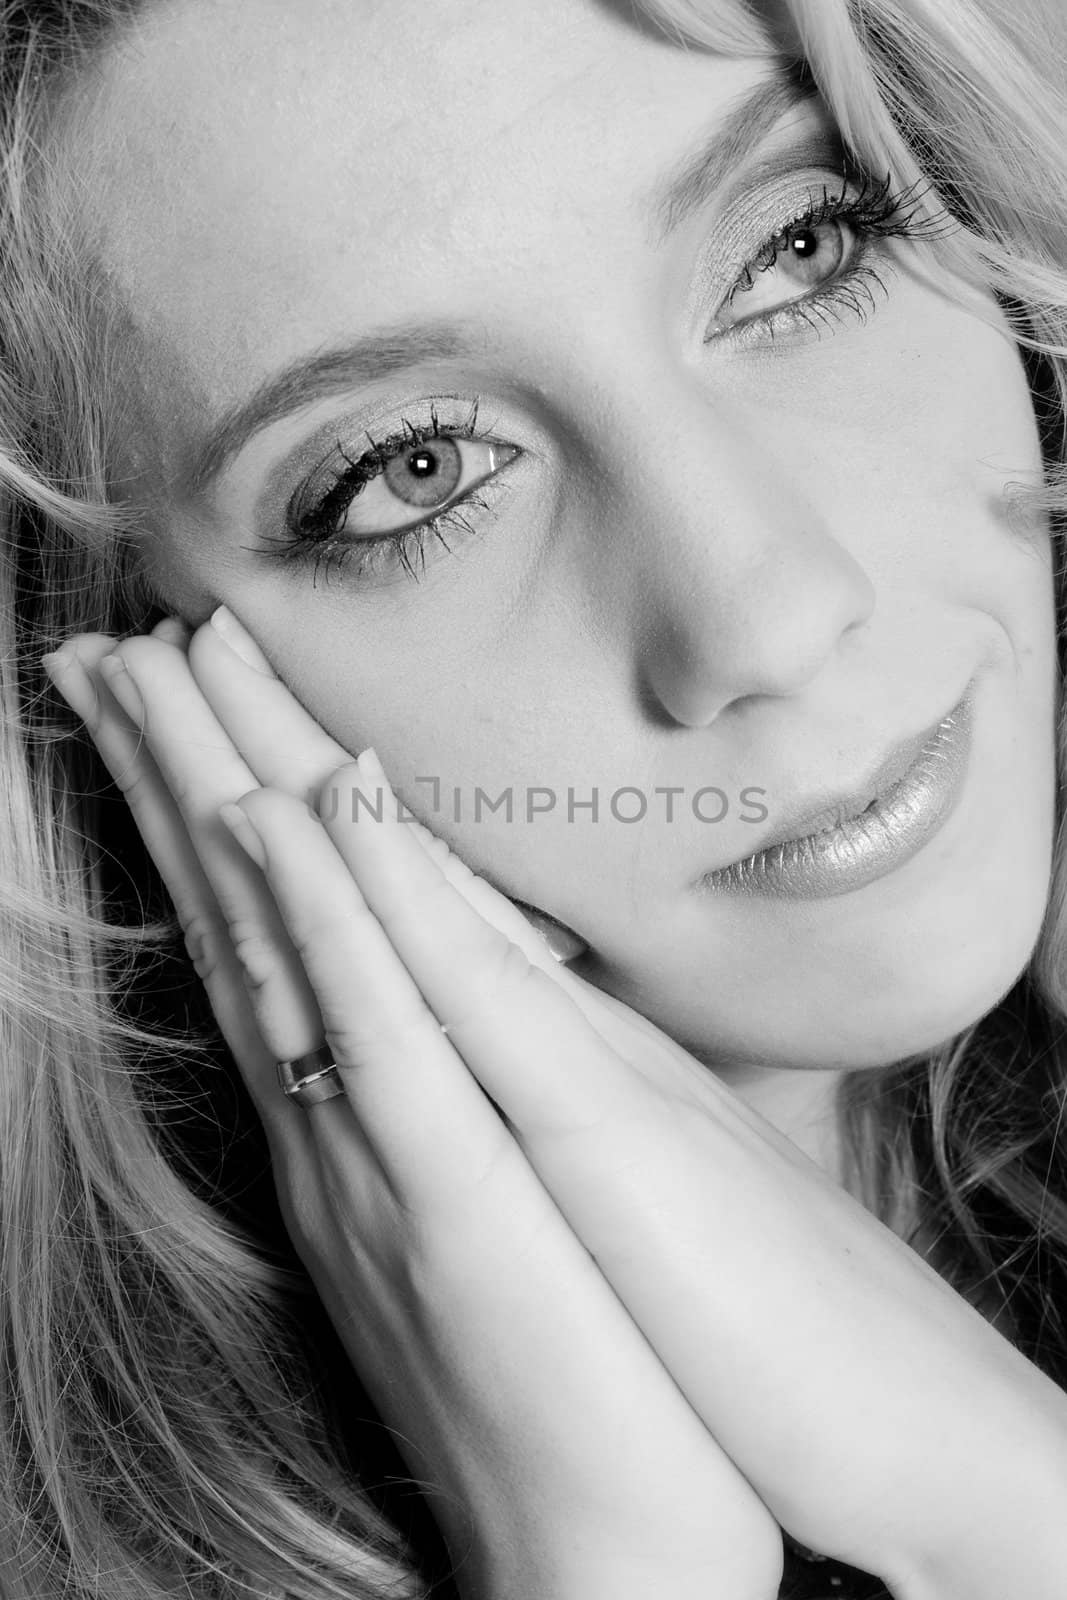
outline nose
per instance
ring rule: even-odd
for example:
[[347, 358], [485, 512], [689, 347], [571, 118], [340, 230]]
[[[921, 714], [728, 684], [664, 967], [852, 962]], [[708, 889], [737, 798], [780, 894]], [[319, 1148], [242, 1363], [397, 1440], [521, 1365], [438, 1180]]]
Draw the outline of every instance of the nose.
[[845, 635], [861, 627], [874, 610], [875, 592], [867, 573], [836, 535], [843, 532], [829, 506], [814, 503], [805, 484], [780, 464], [763, 441], [742, 435], [737, 428], [710, 428], [706, 425], [686, 457], [676, 435], [669, 459], [650, 466], [633, 490], [648, 536], [638, 538], [637, 583], [629, 598], [636, 611], [636, 669], [645, 700], [674, 723], [705, 727], [736, 702], [752, 697], [795, 695], [814, 679], [838, 650]]

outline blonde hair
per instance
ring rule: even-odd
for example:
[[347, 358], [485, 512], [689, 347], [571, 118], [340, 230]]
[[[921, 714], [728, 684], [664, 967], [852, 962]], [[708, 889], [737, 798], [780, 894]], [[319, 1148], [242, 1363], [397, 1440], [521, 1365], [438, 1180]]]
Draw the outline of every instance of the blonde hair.
[[[74, 631], [135, 631], [151, 620], [154, 602], [138, 571], [136, 525], [117, 504], [112, 465], [121, 418], [110, 405], [109, 353], [92, 308], [92, 282], [42, 155], [61, 87], [141, 8], [139, 0], [38, 0], [0, 6], [0, 739], [0, 1026], [4, 1047], [0, 1102], [0, 1587], [9, 1600], [69, 1597], [320, 1600], [424, 1594], [414, 1556], [361, 1487], [314, 1366], [330, 1349], [304, 1333], [317, 1302], [285, 1239], [268, 1238], [240, 1215], [233, 1162], [214, 1178], [192, 1157], [189, 1125], [216, 1121], [233, 1090], [191, 969], [173, 954], [173, 925], [149, 862], [123, 830], [92, 747], [41, 676], [37, 658]], [[1024, 349], [1043, 431], [1048, 482], [1030, 501], [1060, 535], [1067, 498], [1067, 98], [1067, 18], [1054, 0], [786, 0], [773, 29], [756, 6], [723, 8], [708, 0], [642, 0], [639, 9], [681, 45], [737, 53], [782, 52], [805, 64], [856, 156], [872, 171], [925, 179], [963, 226], [944, 246], [958, 270], [995, 288]], [[936, 1265], [1060, 1382], [1067, 1383], [1067, 1141], [1060, 1129], [1067, 1092], [1067, 865], [1061, 836], [1047, 918], [1028, 972], [988, 1017], [930, 1056], [844, 1079], [839, 1113], [856, 1180], [871, 1211], [906, 1233], [919, 1206], [922, 1245]], [[141, 1014], [173, 985], [174, 1027]], [[255, 1146], [254, 1112], [238, 1093], [237, 1112]], [[1064, 638], [1064, 574], [1057, 564], [1057, 605]], [[123, 873], [110, 847], [119, 842], [131, 865]]]

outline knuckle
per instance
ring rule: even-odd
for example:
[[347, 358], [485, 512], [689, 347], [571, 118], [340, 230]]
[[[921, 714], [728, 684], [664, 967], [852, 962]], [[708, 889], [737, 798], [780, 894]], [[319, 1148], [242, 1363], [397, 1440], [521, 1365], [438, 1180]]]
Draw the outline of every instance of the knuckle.
[[404, 919], [415, 928], [456, 928], [458, 914], [460, 935], [473, 961], [484, 969], [499, 960], [508, 941], [495, 927], [483, 924], [468, 932], [469, 904], [466, 892], [453, 878], [453, 864], [459, 861], [455, 856], [449, 863], [439, 863], [441, 871], [430, 880], [421, 885], [417, 894], [406, 896], [394, 914], [398, 921]]
[[491, 961], [487, 983], [487, 996], [491, 1002], [510, 1003], [517, 993], [525, 994], [538, 977], [542, 977], [521, 947], [494, 930], [494, 936], [491, 942], [497, 952]]
[[444, 840], [439, 840], [443, 853], [441, 858], [443, 870], [453, 883], [468, 885], [474, 882], [481, 882], [474, 870], [459, 856], [452, 849]]
[[319, 1003], [324, 1027], [338, 1058], [348, 1065], [359, 1066], [374, 1058], [402, 1058], [439, 1043], [440, 1035], [437, 1022], [421, 1000], [391, 1006], [387, 1019], [379, 1013], [365, 1019], [353, 1014], [351, 1002], [339, 1001], [334, 1005], [323, 992], [319, 992]]
[[[216, 798], [205, 778], [202, 763], [187, 767], [171, 759], [168, 763], [166, 783], [179, 810], [191, 826], [196, 826], [215, 808]], [[190, 753], [195, 756], [205, 753], [195, 749]]]
[[120, 640], [121, 654], [125, 663], [141, 674], [151, 675], [155, 667], [172, 659], [176, 652], [164, 642], [149, 635], [138, 635]]
[[248, 788], [244, 793], [233, 797], [238, 800], [255, 827], [290, 834], [297, 828], [302, 828], [310, 821], [317, 825], [319, 820], [310, 805], [292, 794], [266, 784], [261, 784]]
[[282, 958], [274, 942], [260, 924], [244, 919], [236, 919], [230, 924], [229, 933], [230, 942], [249, 987], [252, 991], [264, 989], [279, 972], [282, 965]]
[[435, 876], [429, 881], [420, 885], [417, 893], [406, 896], [393, 913], [398, 923], [403, 919], [417, 927], [446, 926], [449, 916], [453, 909], [453, 898], [455, 891], [444, 876]]
[[328, 971], [343, 953], [352, 949], [359, 936], [365, 933], [372, 919], [366, 911], [354, 906], [343, 911], [319, 908], [308, 914], [295, 907], [290, 910], [287, 924], [290, 939], [299, 957], [309, 967], [325, 967]]
[[[113, 781], [135, 816], [143, 813], [151, 802], [153, 795], [153, 786], [148, 773], [143, 766], [134, 759], [123, 766], [116, 761], [110, 770]], [[143, 735], [138, 735], [138, 748], [143, 744]]]
[[99, 665], [99, 661], [114, 650], [120, 642], [116, 636], [100, 632], [89, 632], [69, 636], [60, 648], [62, 654], [71, 656], [86, 671], [91, 672]]
[[326, 780], [328, 784], [335, 783], [341, 786], [350, 786], [358, 784], [362, 781], [357, 762], [349, 756], [331, 771]]
[[221, 967], [225, 951], [225, 933], [214, 917], [203, 911], [197, 910], [190, 913], [179, 912], [179, 920], [183, 933], [185, 949], [199, 978], [206, 981]]
[[350, 758], [331, 770], [324, 780], [314, 786], [315, 794], [308, 807], [317, 820], [341, 818], [347, 818], [356, 812], [354, 792], [362, 782], [357, 764]]
[[508, 1013], [518, 1004], [522, 1005], [545, 979], [519, 946], [498, 933], [494, 942], [494, 951], [484, 965], [483, 974], [463, 1014], [447, 1024], [451, 1032], [470, 1024], [489, 1022], [501, 1012]]

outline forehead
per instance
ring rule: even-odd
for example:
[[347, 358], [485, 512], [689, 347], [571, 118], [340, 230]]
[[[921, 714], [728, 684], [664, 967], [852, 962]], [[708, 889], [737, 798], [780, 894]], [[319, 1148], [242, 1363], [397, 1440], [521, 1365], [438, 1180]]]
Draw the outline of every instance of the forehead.
[[135, 27], [102, 61], [98, 79], [74, 121], [93, 230], [126, 306], [165, 366], [185, 372], [199, 394], [220, 406], [293, 359], [358, 331], [404, 320], [472, 319], [510, 328], [533, 345], [598, 281], [617, 251], [631, 260], [644, 227], [638, 207], [650, 184], [772, 67], [772, 62], [680, 50], [600, 0], [466, 0], [427, 5], [406, 0], [183, 0], [149, 7]]

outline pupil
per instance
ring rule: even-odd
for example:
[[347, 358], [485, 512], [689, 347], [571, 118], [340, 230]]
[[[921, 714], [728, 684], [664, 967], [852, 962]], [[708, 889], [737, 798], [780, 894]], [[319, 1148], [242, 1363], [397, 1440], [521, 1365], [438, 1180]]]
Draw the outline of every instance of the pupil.
[[818, 248], [818, 242], [813, 229], [807, 228], [794, 234], [793, 245], [794, 253], [800, 257], [805, 258], [816, 253]]
[[456, 444], [447, 437], [410, 446], [387, 461], [382, 474], [386, 488], [407, 505], [425, 508], [438, 505], [455, 491], [463, 476], [463, 458]]

